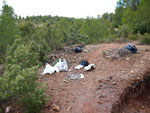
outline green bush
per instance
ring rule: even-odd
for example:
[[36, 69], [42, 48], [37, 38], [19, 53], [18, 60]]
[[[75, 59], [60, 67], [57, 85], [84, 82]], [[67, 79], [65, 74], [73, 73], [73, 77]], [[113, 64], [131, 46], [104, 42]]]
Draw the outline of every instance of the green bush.
[[144, 34], [144, 35], [140, 40], [140, 44], [143, 44], [150, 45], [150, 34], [146, 34], [148, 33]]
[[16, 99], [16, 103], [23, 104], [24, 108], [25, 106], [25, 111], [29, 113], [38, 113], [43, 108], [47, 98], [45, 94], [45, 88], [41, 87], [40, 89], [40, 84], [38, 81], [38, 73], [37, 73], [39, 66], [40, 63], [38, 59], [39, 59], [39, 53], [35, 50], [36, 45], [32, 41], [26, 45], [25, 44], [21, 44], [21, 40], [19, 39], [17, 39], [12, 46], [8, 49], [6, 54], [7, 56], [6, 58], [5, 71], [2, 77], [0, 77], [0, 90], [1, 88], [0, 95], [0, 101], [7, 100], [7, 101], [13, 99], [11, 98], [15, 98]]
[[138, 38], [138, 36], [134, 34], [128, 34], [127, 39], [128, 40], [137, 40]]
[[[28, 22], [27, 23], [21, 24], [20, 27], [21, 34], [20, 41], [21, 44], [28, 45], [30, 43], [32, 45], [32, 49], [31, 49], [35, 54], [35, 52], [39, 55], [37, 60], [39, 60], [41, 62], [45, 62], [45, 59], [44, 58], [47, 53], [47, 52], [51, 50], [51, 47], [52, 45], [49, 46], [48, 44], [48, 40], [45, 38], [49, 38], [46, 36], [41, 35], [44, 34], [45, 34], [45, 30], [44, 30], [40, 28], [36, 28], [32, 23]], [[55, 45], [55, 44], [56, 43], [52, 44]]]
[[122, 25], [121, 27], [120, 25], [118, 32], [117, 31], [118, 36], [122, 42], [126, 42], [127, 40], [128, 35], [131, 33], [131, 29], [126, 25]]

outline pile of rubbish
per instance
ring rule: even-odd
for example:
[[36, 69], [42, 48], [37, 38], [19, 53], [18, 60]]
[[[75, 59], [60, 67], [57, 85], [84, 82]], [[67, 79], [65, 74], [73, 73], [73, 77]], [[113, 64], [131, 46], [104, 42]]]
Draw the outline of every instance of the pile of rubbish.
[[[69, 70], [68, 67], [68, 65], [66, 59], [64, 59], [62, 60], [61, 58], [59, 59], [54, 62], [53, 61], [52, 67], [50, 64], [46, 63], [46, 66], [42, 74], [42, 75], [49, 74], [53, 74], [55, 72], [64, 72]], [[77, 66], [76, 65], [75, 69], [78, 70], [84, 67], [84, 70], [89, 71], [95, 69], [95, 65], [93, 64], [89, 64], [88, 61], [84, 60], [83, 60], [79, 62], [81, 64]]]
[[75, 53], [78, 53], [83, 51], [83, 47], [81, 46], [77, 46], [74, 50]]
[[86, 77], [82, 74], [72, 74], [68, 75], [68, 76], [64, 78], [64, 82], [68, 82], [72, 80], [79, 80], [84, 78]]
[[81, 64], [77, 66], [76, 65], [75, 69], [78, 70], [84, 67], [84, 70], [89, 71], [95, 69], [95, 64], [90, 64], [87, 62], [89, 61], [83, 60], [79, 62]]
[[59, 59], [55, 62], [54, 62], [52, 67], [51, 65], [47, 63], [45, 68], [42, 74], [42, 75], [49, 74], [54, 74], [52, 73], [57, 72], [68, 71], [68, 65], [66, 59], [64, 59], [62, 60], [61, 58]]
[[133, 53], [136, 53], [137, 51], [137, 50], [136, 46], [132, 44], [129, 44], [125, 47], [123, 48], [127, 49], [129, 52]]
[[118, 48], [104, 51], [103, 52], [104, 57], [110, 59], [120, 59], [120, 58], [125, 56], [130, 53], [136, 53], [137, 51], [137, 50], [136, 46], [132, 44], [128, 44], [128, 45], [122, 48]]
[[[88, 64], [90, 63], [86, 60], [82, 60], [80, 61], [78, 66], [75, 66], [74, 70], [72, 69], [69, 70], [68, 65], [66, 59], [61, 59], [61, 58], [57, 60], [55, 60], [52, 64], [51, 66], [49, 63], [46, 63], [46, 65], [44, 70], [42, 74], [43, 75], [48, 74], [52, 74], [56, 72], [64, 72], [69, 71], [69, 76], [68, 74], [65, 78], [64, 76], [64, 82], [66, 82], [66, 83], [71, 81], [74, 80], [80, 80], [86, 77], [84, 75], [81, 71], [80, 73], [74, 71], [77, 70], [81, 70], [79, 69], [84, 68], [84, 69], [83, 73], [85, 71], [89, 71], [94, 69], [96, 68], [95, 64]], [[85, 52], [87, 52], [87, 50], [85, 50], [84, 51], [83, 46], [76, 46], [74, 50], [72, 50], [76, 53]], [[50, 58], [53, 60], [57, 58], [58, 57], [54, 57], [56, 56], [52, 54]]]

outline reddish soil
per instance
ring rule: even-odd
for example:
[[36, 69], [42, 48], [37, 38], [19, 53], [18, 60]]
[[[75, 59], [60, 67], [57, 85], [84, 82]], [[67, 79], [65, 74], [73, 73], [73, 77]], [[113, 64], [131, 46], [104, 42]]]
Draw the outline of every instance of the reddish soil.
[[138, 91], [138, 90], [134, 92], [128, 94], [127, 97], [124, 102], [125, 102], [124, 105], [123, 105], [121, 110], [120, 113], [150, 113], [150, 85], [149, 87], [150, 83], [149, 85], [148, 83], [143, 91]]
[[[91, 45], [85, 47], [88, 51], [88, 53], [84, 52], [80, 53], [73, 53], [72, 51], [68, 52], [61, 52], [63, 51], [58, 52], [58, 56], [62, 58], [66, 58], [66, 59], [71, 70], [70, 72], [61, 72], [48, 75], [41, 76], [40, 80], [42, 83], [47, 82], [47, 95], [50, 96], [50, 99], [43, 110], [44, 113], [56, 113], [51, 106], [54, 103], [60, 107], [59, 113], [117, 113], [122, 112], [126, 113], [124, 108], [119, 107], [123, 105], [124, 97], [126, 96], [129, 90], [133, 85], [136, 81], [142, 81], [145, 75], [149, 73], [150, 63], [150, 51], [149, 53], [150, 47], [148, 46], [141, 46], [137, 45], [138, 51], [136, 54], [130, 54], [120, 59], [110, 60], [103, 57], [103, 51], [108, 50], [114, 48], [119, 48], [123, 47], [128, 44], [113, 44], [109, 44]], [[96, 69], [87, 72], [83, 69], [79, 70], [75, 70], [74, 67], [78, 65], [81, 60], [88, 60], [89, 63], [93, 63], [96, 65]], [[75, 80], [68, 82], [69, 83], [64, 82], [64, 77], [72, 73], [83, 73], [85, 76], [85, 78], [80, 80]], [[130, 102], [126, 102], [131, 108], [131, 103], [139, 99], [129, 98]], [[41, 74], [44, 68], [43, 67], [39, 70]], [[134, 108], [132, 109], [129, 113], [134, 113]], [[133, 107], [137, 105], [132, 104]], [[148, 112], [141, 112], [144, 113], [150, 113]], [[142, 96], [138, 97], [142, 99]], [[144, 100], [148, 102], [148, 99]], [[122, 109], [122, 111], [119, 110]]]

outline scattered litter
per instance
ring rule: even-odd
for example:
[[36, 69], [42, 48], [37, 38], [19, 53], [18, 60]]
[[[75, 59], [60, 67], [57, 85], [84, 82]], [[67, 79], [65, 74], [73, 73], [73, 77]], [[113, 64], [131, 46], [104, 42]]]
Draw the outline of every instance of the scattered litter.
[[75, 53], [82, 52], [82, 46], [77, 46], [74, 50]]
[[137, 51], [137, 50], [136, 46], [132, 44], [128, 44], [125, 48], [126, 49], [132, 53], [136, 53]]
[[70, 72], [71, 72], [71, 69], [67, 70]]
[[95, 69], [95, 64], [91, 64], [89, 65], [88, 61], [84, 60], [82, 60], [81, 62], [80, 60], [80, 65], [76, 66], [75, 69], [78, 70], [84, 67], [84, 69], [87, 71], [91, 71], [89, 70]]
[[70, 111], [72, 107], [73, 106], [71, 106], [67, 108], [67, 111]]
[[81, 66], [82, 64], [84, 67], [89, 65], [88, 61], [84, 60], [83, 60], [79, 62]]
[[84, 67], [83, 65], [79, 65], [74, 68], [77, 70], [78, 70]]
[[7, 106], [5, 112], [5, 113], [9, 113], [13, 111], [14, 109], [13, 110], [12, 106]]
[[[136, 53], [137, 51], [137, 50], [136, 46], [132, 44], [128, 44], [128, 45], [122, 48], [117, 48], [109, 50], [103, 51], [103, 53], [104, 57], [112, 60], [113, 59], [120, 59], [120, 58], [125, 56], [130, 53]], [[128, 58], [125, 60], [130, 60]]]
[[84, 48], [83, 52], [88, 53], [88, 50], [85, 50]]
[[68, 82], [72, 80], [79, 80], [84, 78], [86, 77], [82, 74], [72, 74], [68, 75], [68, 76], [64, 78], [64, 82]]
[[47, 63], [45, 68], [42, 74], [43, 75], [47, 74], [51, 74], [55, 72], [54, 68], [49, 64]]
[[63, 59], [63, 62], [60, 58], [59, 61], [55, 64], [54, 68], [56, 72], [67, 71], [68, 71], [68, 67], [66, 59]]
[[[42, 74], [42, 75], [49, 74], [53, 74], [56, 70], [56, 72], [67, 71], [68, 71], [68, 67], [66, 59], [63, 59], [63, 62], [62, 59], [57, 59], [59, 60], [55, 61], [56, 62], [52, 64], [55, 66], [52, 67], [50, 64], [46, 63], [46, 66]], [[55, 64], [56, 65], [54, 65], [54, 64]]]
[[85, 67], [83, 68], [87, 71], [89, 71], [95, 69], [95, 64], [91, 64]]

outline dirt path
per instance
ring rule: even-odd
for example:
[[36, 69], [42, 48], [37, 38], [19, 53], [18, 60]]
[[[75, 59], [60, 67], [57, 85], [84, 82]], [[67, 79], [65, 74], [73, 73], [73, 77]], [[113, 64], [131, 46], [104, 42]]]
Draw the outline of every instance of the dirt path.
[[[122, 59], [110, 61], [109, 59], [105, 59], [103, 56], [103, 50], [108, 50], [112, 48], [120, 48], [125, 46], [127, 44], [102, 44], [100, 45], [93, 45], [85, 47], [90, 52], [86, 53], [85, 52], [76, 54], [72, 52], [67, 54], [63, 53], [58, 54], [62, 57], [67, 59], [69, 66], [72, 70], [69, 72], [61, 72], [50, 75], [44, 75], [41, 80], [41, 82], [47, 82], [47, 95], [50, 96], [51, 100], [47, 103], [43, 111], [45, 113], [57, 113], [51, 108], [52, 102], [60, 107], [60, 109], [59, 113], [109, 113], [113, 112], [115, 113], [117, 111], [117, 107], [113, 107], [118, 105], [122, 94], [123, 94], [127, 87], [131, 86], [132, 82], [135, 80], [140, 79], [145, 72], [148, 68], [150, 63], [150, 52], [145, 52], [146, 49], [150, 49], [150, 47], [146, 46], [137, 46], [138, 50], [138, 54], [131, 54], [124, 57]], [[91, 71], [85, 72], [84, 69], [78, 70], [74, 70], [74, 67], [79, 64], [80, 60], [87, 60], [90, 62], [88, 63], [93, 63], [96, 65], [96, 69]], [[67, 83], [63, 81], [66, 76], [70, 74], [71, 73], [82, 73], [85, 75], [85, 79], [71, 81]], [[43, 67], [40, 71], [42, 72]]]

